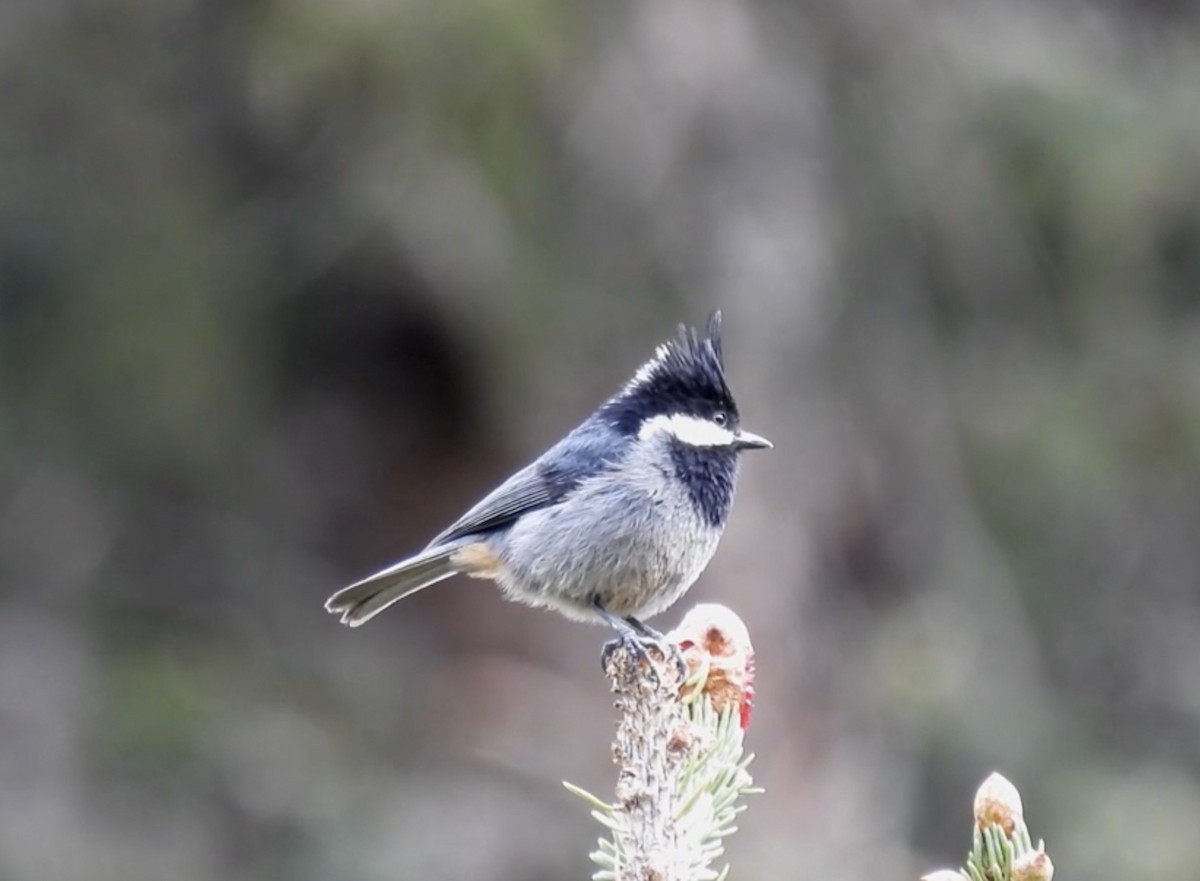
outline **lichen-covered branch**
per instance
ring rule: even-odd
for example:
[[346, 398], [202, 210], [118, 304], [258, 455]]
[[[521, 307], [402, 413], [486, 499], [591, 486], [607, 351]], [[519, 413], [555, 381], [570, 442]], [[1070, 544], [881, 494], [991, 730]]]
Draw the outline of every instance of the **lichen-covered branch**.
[[654, 659], [652, 671], [625, 649], [619, 649], [609, 656], [606, 672], [612, 684], [620, 717], [612, 755], [619, 769], [615, 805], [623, 820], [613, 832], [618, 852], [623, 855], [620, 878], [665, 881], [685, 878], [677, 818], [682, 778], [693, 750], [704, 748], [699, 739], [705, 734], [694, 727], [679, 694], [682, 683], [673, 664]]
[[[737, 829], [732, 823], [743, 808], [737, 801], [754, 790], [742, 744], [752, 699], [753, 657], [748, 635], [740, 619], [725, 607], [705, 604], [692, 610], [677, 629], [668, 634], [661, 650], [651, 649], [649, 658], [621, 647], [610, 654], [605, 665], [620, 716], [612, 752], [618, 771], [615, 799], [610, 805], [572, 785], [566, 787], [590, 802], [594, 815], [611, 831], [591, 858], [600, 867], [593, 877], [599, 881], [712, 881], [725, 875], [710, 866], [723, 852], [723, 838]], [[682, 676], [677, 661], [681, 655], [687, 666]]]

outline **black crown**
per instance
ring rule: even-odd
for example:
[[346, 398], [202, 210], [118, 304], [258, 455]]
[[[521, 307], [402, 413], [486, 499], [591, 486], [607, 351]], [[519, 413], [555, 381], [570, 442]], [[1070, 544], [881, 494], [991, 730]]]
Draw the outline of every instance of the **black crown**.
[[626, 434], [635, 434], [645, 420], [657, 415], [682, 414], [711, 419], [717, 412], [723, 412], [731, 429], [736, 428], [738, 420], [737, 406], [725, 379], [721, 343], [721, 313], [717, 309], [709, 318], [706, 335], [702, 336], [694, 329], [681, 324], [675, 338], [659, 346], [654, 357], [639, 369], [632, 380], [602, 408], [602, 413], [614, 427]]

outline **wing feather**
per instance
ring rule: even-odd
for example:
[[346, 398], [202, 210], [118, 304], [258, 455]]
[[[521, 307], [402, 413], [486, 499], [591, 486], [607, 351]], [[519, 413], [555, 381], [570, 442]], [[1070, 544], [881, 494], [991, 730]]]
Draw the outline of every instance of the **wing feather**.
[[471, 508], [449, 527], [433, 539], [431, 546], [454, 540], [464, 536], [488, 531], [511, 522], [525, 512], [543, 507], [556, 499], [552, 487], [538, 474], [536, 463], [519, 471]]
[[619, 456], [621, 443], [608, 426], [584, 425], [570, 434], [538, 460], [517, 472], [470, 509], [430, 543], [430, 547], [460, 538], [489, 531], [509, 524], [527, 512], [555, 504], [572, 491], [585, 478], [606, 470]]

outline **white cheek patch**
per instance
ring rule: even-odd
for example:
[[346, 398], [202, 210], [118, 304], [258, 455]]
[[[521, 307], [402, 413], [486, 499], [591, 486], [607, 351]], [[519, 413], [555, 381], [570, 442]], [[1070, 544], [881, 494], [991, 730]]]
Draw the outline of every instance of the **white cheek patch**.
[[645, 421], [639, 429], [639, 439], [645, 439], [657, 434], [666, 434], [685, 444], [698, 447], [708, 447], [731, 446], [736, 438], [732, 431], [709, 420], [682, 414], [673, 414], [669, 416], [659, 415]]

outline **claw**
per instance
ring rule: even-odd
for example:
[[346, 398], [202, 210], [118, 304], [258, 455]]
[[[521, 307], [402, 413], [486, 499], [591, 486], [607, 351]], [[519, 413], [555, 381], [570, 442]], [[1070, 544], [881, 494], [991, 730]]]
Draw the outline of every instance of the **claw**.
[[640, 667], [646, 670], [656, 686], [660, 684], [659, 667], [663, 660], [669, 658], [673, 660], [677, 671], [678, 681], [682, 684], [688, 681], [688, 666], [680, 649], [674, 644], [664, 640], [652, 638], [625, 631], [603, 645], [601, 657], [602, 669], [607, 672], [613, 653], [619, 650], [625, 650], [634, 658]]
[[659, 648], [656, 644], [649, 644], [639, 635], [629, 632], [623, 632], [603, 645], [601, 658], [603, 668], [606, 670], [614, 652], [624, 649], [640, 663], [644, 663], [652, 672], [654, 668], [654, 660], [650, 654], [650, 647]]
[[680, 682], [686, 674], [686, 664], [676, 648], [669, 643], [629, 632], [623, 632], [613, 639], [605, 643], [602, 650], [602, 668], [607, 672], [609, 663], [615, 651], [624, 650], [634, 659], [640, 669], [645, 671], [652, 684], [657, 688], [662, 682], [659, 671], [659, 666], [668, 655], [673, 655], [677, 666], [682, 672]]
[[651, 654], [651, 650], [657, 652], [661, 660], [670, 656], [674, 658], [681, 682], [686, 680], [688, 668], [680, 650], [661, 633], [632, 616], [623, 618], [609, 612], [598, 600], [592, 606], [598, 614], [617, 631], [617, 636], [604, 644], [601, 657], [602, 667], [606, 672], [613, 653], [619, 649], [625, 649], [643, 667], [648, 671], [656, 686], [660, 684], [657, 668], [658, 663]]

